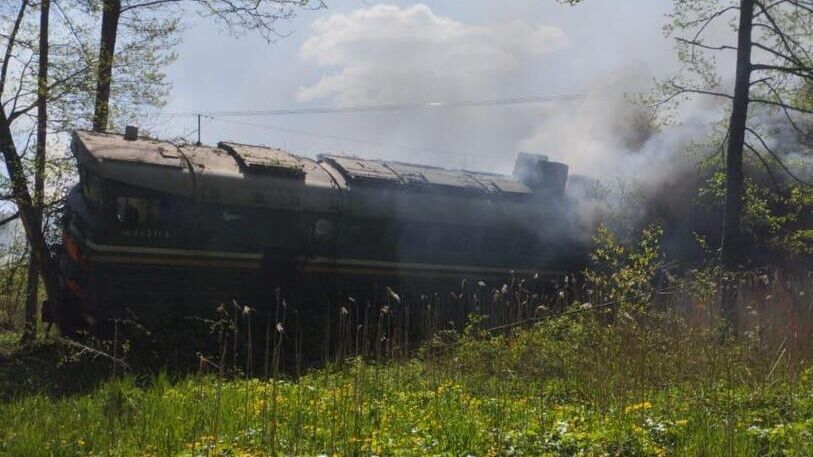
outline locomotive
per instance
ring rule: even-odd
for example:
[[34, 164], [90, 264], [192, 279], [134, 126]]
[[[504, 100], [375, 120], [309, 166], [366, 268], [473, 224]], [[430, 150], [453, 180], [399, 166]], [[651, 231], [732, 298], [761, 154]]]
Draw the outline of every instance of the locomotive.
[[126, 310], [146, 314], [191, 313], [205, 304], [234, 300], [266, 309], [276, 290], [348, 289], [370, 283], [396, 290], [436, 290], [442, 284], [459, 284], [462, 279], [496, 282], [517, 275], [547, 278], [570, 270], [576, 261], [565, 193], [569, 167], [538, 155], [519, 153], [512, 176], [329, 154], [313, 159], [270, 147], [221, 142], [215, 146], [183, 145], [138, 136], [137, 129], [128, 127], [124, 135], [75, 130], [70, 147], [78, 163], [79, 181], [68, 195], [63, 220], [63, 239], [59, 257], [61, 294], [56, 320], [64, 333], [121, 317]]

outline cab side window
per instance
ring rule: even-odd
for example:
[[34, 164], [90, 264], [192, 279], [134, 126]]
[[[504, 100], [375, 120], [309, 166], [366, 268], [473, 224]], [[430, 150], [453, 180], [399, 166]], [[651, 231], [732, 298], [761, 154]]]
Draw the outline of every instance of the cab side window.
[[82, 194], [86, 200], [97, 208], [101, 208], [103, 203], [102, 196], [102, 186], [99, 177], [87, 171], [86, 169], [82, 168], [80, 174], [80, 182]]
[[141, 227], [154, 225], [158, 222], [160, 213], [160, 206], [158, 201], [143, 198], [127, 197], [118, 197], [116, 200], [116, 218], [119, 223], [127, 227]]

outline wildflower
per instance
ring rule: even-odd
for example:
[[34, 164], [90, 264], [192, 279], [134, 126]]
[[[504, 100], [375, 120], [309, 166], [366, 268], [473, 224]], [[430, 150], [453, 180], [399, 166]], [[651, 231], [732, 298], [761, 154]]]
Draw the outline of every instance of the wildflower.
[[675, 423], [676, 426], [683, 426], [687, 425], [688, 421], [689, 420], [683, 419], [679, 419], [681, 420], [676, 420]]
[[643, 410], [651, 409], [652, 405], [650, 401], [646, 401], [641, 403], [631, 405], [626, 407], [625, 409], [625, 413], [628, 413], [636, 411]]
[[662, 423], [658, 422], [655, 421], [650, 418], [647, 418], [646, 421], [647, 426], [652, 430], [658, 432], [658, 433], [662, 433], [666, 430], [666, 426]]

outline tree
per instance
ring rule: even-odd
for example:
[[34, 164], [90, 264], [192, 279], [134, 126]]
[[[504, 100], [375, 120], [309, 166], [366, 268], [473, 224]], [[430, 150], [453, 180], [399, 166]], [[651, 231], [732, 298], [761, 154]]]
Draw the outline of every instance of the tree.
[[[721, 307], [730, 331], [736, 331], [737, 326], [735, 309], [737, 289], [733, 274], [743, 266], [740, 222], [743, 212], [743, 154], [745, 150], [754, 154], [769, 171], [775, 167], [801, 182], [771, 145], [769, 134], [751, 121], [748, 108], [760, 108], [781, 112], [788, 124], [805, 136], [810, 135], [799, 127], [801, 117], [813, 114], [810, 107], [798, 102], [798, 93], [805, 90], [813, 79], [813, 63], [810, 52], [813, 39], [813, 0], [740, 0], [734, 3], [716, 0], [675, 1], [672, 22], [666, 29], [668, 35], [674, 36], [678, 44], [679, 57], [687, 65], [684, 72], [662, 84], [661, 88], [667, 95], [663, 102], [673, 101], [683, 96], [696, 94], [726, 99], [731, 103], [725, 146], [725, 168], [726, 176], [723, 230], [720, 253], [722, 267], [726, 273], [722, 287]], [[726, 58], [725, 53], [736, 53], [736, 62], [732, 95], [717, 74], [717, 57]], [[727, 25], [736, 33], [736, 45], [710, 41], [707, 37], [713, 29], [718, 32]]]
[[[36, 215], [35, 224], [41, 227], [43, 214], [46, 149], [47, 135], [48, 58], [49, 54], [49, 38], [50, 0], [42, 0], [40, 6], [39, 42], [38, 53], [37, 108], [36, 147], [34, 179], [34, 199], [33, 204]], [[28, 261], [26, 300], [21, 341], [24, 344], [34, 340], [36, 336], [36, 329], [40, 266], [34, 261]]]
[[[20, 72], [16, 93], [12, 98], [11, 111], [6, 115], [6, 101], [0, 111], [0, 150], [3, 156], [13, 199], [16, 204], [18, 213], [26, 232], [30, 248], [30, 254], [39, 266], [46, 279], [46, 286], [49, 296], [55, 296], [58, 289], [55, 272], [56, 267], [49, 253], [43, 232], [39, 226], [39, 219], [35, 201], [30, 193], [23, 161], [16, 148], [12, 126], [13, 122], [37, 106], [31, 105], [17, 108], [19, 102], [25, 98], [26, 84], [25, 79], [31, 60], [26, 62], [18, 61], [16, 65]], [[8, 86], [9, 71], [12, 67], [12, 59], [15, 55], [15, 47], [32, 47], [19, 35], [29, 6], [28, 0], [21, 0], [12, 27], [5, 41], [5, 51], [0, 74], [0, 101]]]
[[93, 119], [93, 131], [104, 131], [109, 127], [110, 117], [111, 84], [113, 80], [114, 58], [122, 17], [128, 15], [134, 18], [142, 18], [136, 22], [141, 23], [146, 16], [155, 20], [163, 16], [169, 8], [183, 6], [205, 16], [213, 17], [233, 33], [249, 30], [257, 31], [269, 41], [279, 37], [275, 27], [277, 21], [291, 18], [298, 8], [320, 8], [324, 6], [322, 1], [315, 2], [309, 0], [129, 0], [102, 0], [101, 11], [102, 16], [96, 80], [95, 103]]
[[[28, 0], [0, 4], [0, 104], [0, 145], [5, 173], [0, 173], [0, 197], [15, 207], [12, 215], [3, 219], [3, 223], [14, 218], [21, 221], [29, 246], [29, 278], [23, 340], [30, 340], [35, 333], [38, 275], [42, 276], [47, 295], [53, 299], [58, 295], [57, 267], [46, 237], [46, 212], [52, 212], [60, 197], [55, 185], [61, 171], [70, 165], [65, 148], [59, 148], [60, 154], [46, 154], [50, 137], [56, 145], [66, 145], [65, 130], [90, 119], [85, 108], [92, 105], [90, 82], [97, 64], [87, 51], [90, 41], [88, 31], [94, 19], [70, 0], [39, 0], [39, 4]], [[136, 107], [146, 104], [154, 104], [162, 99], [166, 85], [158, 68], [173, 57], [167, 50], [167, 34], [147, 35], [122, 48], [118, 55], [123, 63], [139, 62], [124, 67], [122, 74], [130, 76], [129, 84], [123, 85], [128, 105]], [[55, 30], [50, 17], [51, 6], [55, 6], [60, 15]]]

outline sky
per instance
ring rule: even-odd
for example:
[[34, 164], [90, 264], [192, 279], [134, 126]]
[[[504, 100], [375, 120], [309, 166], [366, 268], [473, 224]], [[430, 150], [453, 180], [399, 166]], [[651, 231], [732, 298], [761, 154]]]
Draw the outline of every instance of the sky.
[[[516, 97], [585, 94], [586, 99], [521, 105], [379, 112], [202, 119], [202, 142], [212, 144], [225, 140], [273, 146], [311, 157], [321, 153], [344, 153], [366, 158], [392, 159], [440, 166], [510, 173], [517, 151], [539, 153], [570, 164], [572, 172], [596, 175], [616, 163], [612, 150], [616, 130], [623, 127], [625, 95], [650, 89], [653, 78], [664, 78], [679, 68], [671, 40], [661, 32], [672, 0], [587, 0], [576, 6], [563, 5], [554, 0], [444, 0], [421, 3], [327, 0], [328, 9], [300, 12], [294, 20], [279, 24], [279, 32], [288, 35], [271, 44], [251, 33], [235, 38], [207, 19], [198, 18], [187, 24], [176, 62], [166, 71], [173, 87], [164, 112], [196, 112], [429, 103]], [[158, 120], [150, 128], [155, 136], [195, 138], [195, 118], [181, 117]]]

